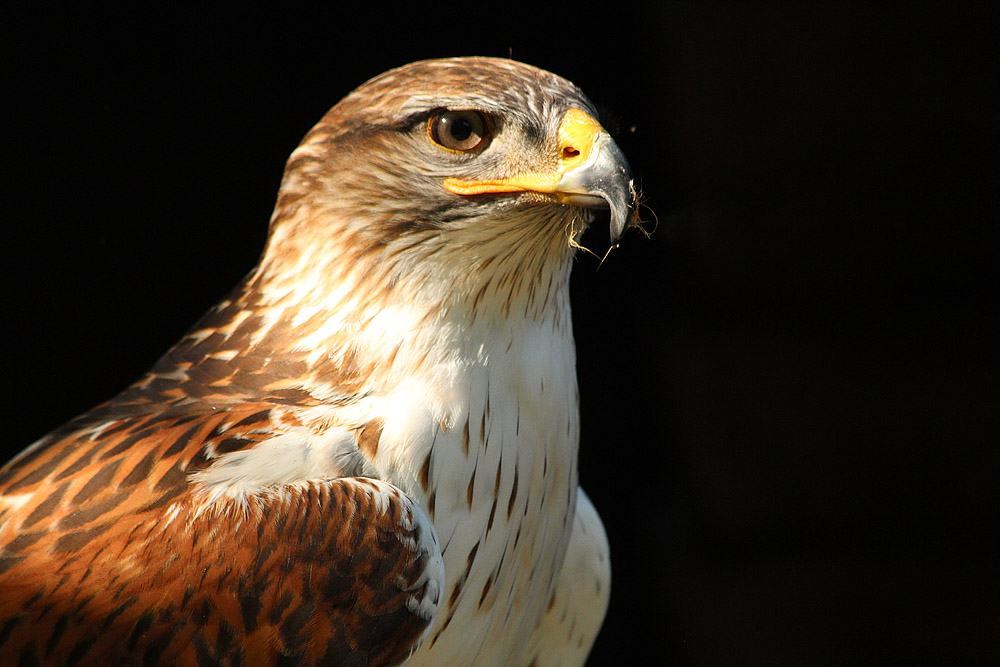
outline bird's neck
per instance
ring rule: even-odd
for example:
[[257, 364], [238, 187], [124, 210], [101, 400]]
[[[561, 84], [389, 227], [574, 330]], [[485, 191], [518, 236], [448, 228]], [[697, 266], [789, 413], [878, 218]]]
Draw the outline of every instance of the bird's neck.
[[257, 272], [248, 280], [241, 299], [262, 324], [259, 347], [274, 356], [298, 359], [309, 371], [305, 374], [323, 396], [342, 391], [345, 377], [373, 377], [385, 387], [401, 381], [425, 364], [437, 364], [440, 359], [481, 352], [484, 341], [504, 338], [516, 346], [521, 328], [568, 332], [571, 328], [568, 287], [573, 255], [572, 240], [585, 223], [574, 208], [512, 217], [519, 222], [506, 227], [495, 220], [477, 221], [459, 229], [412, 229], [388, 240], [373, 241], [367, 230], [343, 229], [337, 235], [305, 234], [295, 223], [299, 217], [310, 221], [316, 214], [306, 208], [273, 230], [265, 256]]
[[505, 350], [522, 345], [524, 337], [538, 333], [571, 339], [571, 317], [568, 289], [569, 262], [532, 279], [499, 272], [460, 291], [435, 275], [374, 283], [368, 277], [342, 276], [335, 291], [299, 298], [291, 291], [271, 305], [254, 308], [272, 322], [258, 347], [274, 358], [293, 359], [302, 366], [302, 386], [321, 401], [340, 400], [344, 395], [382, 393], [409, 381], [414, 375], [439, 373], [442, 364], [483, 362], [502, 341]]
[[[481, 359], [498, 340], [508, 348], [520, 345], [525, 332], [543, 332], [572, 340], [568, 286], [573, 253], [561, 231], [526, 244], [510, 238], [476, 248], [435, 245], [436, 240], [411, 241], [405, 252], [391, 245], [355, 252], [358, 247], [333, 239], [314, 239], [312, 243], [289, 246], [280, 235], [273, 238], [261, 265], [231, 297], [217, 305], [153, 370], [157, 387], [179, 381], [210, 385], [217, 401], [228, 392], [293, 403], [328, 403], [391, 390], [417, 373], [433, 372], [441, 363], [456, 359]], [[346, 258], [344, 247], [354, 248]]]

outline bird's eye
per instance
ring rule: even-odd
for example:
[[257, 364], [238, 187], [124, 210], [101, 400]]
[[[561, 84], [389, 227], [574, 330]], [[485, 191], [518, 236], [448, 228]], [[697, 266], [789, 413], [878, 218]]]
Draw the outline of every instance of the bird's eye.
[[472, 110], [459, 110], [453, 111], [447, 110], [434, 114], [430, 119], [428, 125], [428, 132], [431, 139], [437, 144], [447, 149], [465, 152], [473, 151], [483, 146], [489, 137], [489, 128], [485, 118], [480, 112]]

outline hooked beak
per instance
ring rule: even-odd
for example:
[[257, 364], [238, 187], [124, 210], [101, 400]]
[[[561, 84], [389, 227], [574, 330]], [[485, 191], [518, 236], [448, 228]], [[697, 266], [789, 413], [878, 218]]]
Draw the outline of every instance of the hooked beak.
[[466, 195], [531, 191], [553, 195], [560, 203], [591, 208], [611, 208], [611, 242], [616, 243], [634, 214], [637, 205], [630, 168], [621, 150], [597, 121], [584, 111], [575, 108], [567, 111], [559, 126], [559, 163], [553, 171], [524, 173], [507, 178], [469, 181], [453, 178], [444, 179], [444, 187], [455, 194]]

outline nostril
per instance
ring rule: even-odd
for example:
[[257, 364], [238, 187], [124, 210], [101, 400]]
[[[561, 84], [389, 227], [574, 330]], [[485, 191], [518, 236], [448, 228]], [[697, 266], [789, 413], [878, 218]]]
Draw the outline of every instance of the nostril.
[[567, 159], [573, 158], [579, 156], [580, 152], [576, 149], [570, 146], [568, 146], [563, 148], [562, 153], [562, 158]]

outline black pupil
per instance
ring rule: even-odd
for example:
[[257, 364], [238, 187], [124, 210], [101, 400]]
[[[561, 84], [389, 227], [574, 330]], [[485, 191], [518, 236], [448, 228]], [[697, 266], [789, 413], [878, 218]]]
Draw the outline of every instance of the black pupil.
[[454, 119], [449, 125], [449, 131], [452, 137], [457, 141], [462, 142], [470, 138], [473, 132], [473, 128], [471, 123], [467, 118], [459, 117]]

